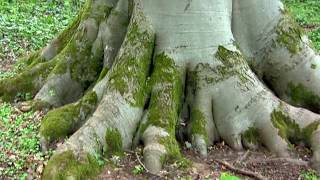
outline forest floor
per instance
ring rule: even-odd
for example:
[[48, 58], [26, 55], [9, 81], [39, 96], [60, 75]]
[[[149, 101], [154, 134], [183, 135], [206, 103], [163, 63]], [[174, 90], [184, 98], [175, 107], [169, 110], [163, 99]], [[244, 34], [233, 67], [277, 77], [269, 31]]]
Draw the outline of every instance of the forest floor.
[[[222, 142], [210, 148], [209, 155], [206, 159], [201, 158], [189, 148], [189, 142], [184, 142], [181, 147], [186, 159], [166, 166], [160, 175], [156, 176], [152, 175], [143, 167], [142, 160], [141, 147], [133, 152], [126, 152], [123, 157], [113, 156], [107, 159], [98, 157], [104, 167], [99, 179], [176, 179], [180, 180], [203, 179], [219, 179], [223, 180], [256, 179], [252, 176], [260, 176], [269, 179], [281, 179], [288, 180], [299, 179], [314, 180], [318, 179], [308, 164], [311, 154], [310, 150], [299, 146], [295, 147], [296, 153], [295, 159], [278, 159], [266, 150], [235, 152]], [[0, 79], [14, 76], [19, 68], [15, 63], [20, 56], [42, 47], [69, 23], [84, 0], [77, 1], [71, 0], [49, 2], [44, 0], [37, 1], [29, 0], [22, 3], [15, 1], [10, 4], [6, 1], [0, 1]], [[40, 179], [44, 167], [53, 151], [44, 154], [40, 151], [38, 131], [44, 112], [26, 112], [19, 110], [17, 103], [5, 103], [0, 101], [0, 179]], [[319, 0], [284, 0], [289, 10], [306, 30], [316, 49], [320, 51], [320, 5]], [[31, 99], [30, 94], [19, 94], [26, 99]]]

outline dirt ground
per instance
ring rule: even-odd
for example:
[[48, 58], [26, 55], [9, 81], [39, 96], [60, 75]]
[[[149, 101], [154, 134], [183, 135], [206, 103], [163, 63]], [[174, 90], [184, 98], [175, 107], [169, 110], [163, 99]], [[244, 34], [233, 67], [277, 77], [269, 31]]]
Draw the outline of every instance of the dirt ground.
[[[199, 157], [193, 150], [185, 148], [182, 150], [185, 157], [193, 162], [190, 168], [184, 169], [178, 169], [176, 165], [166, 165], [159, 176], [152, 175], [145, 171], [141, 174], [137, 175], [131, 171], [137, 166], [142, 165], [139, 161], [142, 161], [141, 150], [134, 152], [128, 152], [122, 160], [116, 162], [117, 166], [107, 165], [103, 173], [99, 177], [98, 179], [129, 179], [127, 180], [136, 179], [150, 179], [154, 180], [161, 179], [172, 179], [187, 180], [191, 179], [195, 180], [206, 179], [219, 179], [222, 172], [228, 172], [241, 178], [242, 179], [257, 179], [288, 180], [304, 179], [301, 175], [304, 172], [311, 170], [308, 161], [310, 160], [311, 154], [310, 150], [302, 147], [295, 147], [296, 157], [294, 158], [278, 158], [271, 154], [271, 153], [264, 149], [257, 151], [250, 151], [238, 152], [234, 151], [222, 142], [210, 148], [210, 152], [206, 159]], [[245, 173], [253, 173], [256, 177], [251, 176]]]

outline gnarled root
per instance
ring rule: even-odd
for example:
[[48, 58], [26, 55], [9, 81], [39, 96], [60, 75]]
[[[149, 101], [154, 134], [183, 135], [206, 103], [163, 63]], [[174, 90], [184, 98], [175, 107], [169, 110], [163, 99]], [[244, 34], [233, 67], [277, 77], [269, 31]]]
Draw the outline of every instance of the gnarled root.
[[[319, 169], [320, 155], [320, 135], [319, 128], [320, 116], [308, 110], [291, 106], [280, 99], [271, 92], [262, 81], [266, 80], [281, 98], [289, 102], [302, 97], [307, 99], [296, 104], [316, 111], [317, 97], [305, 89], [294, 86], [290, 91], [286, 90], [290, 72], [296, 79], [295, 83], [302, 83], [313, 80], [302, 86], [308, 90], [319, 79], [308, 72], [300, 79], [296, 78], [299, 73], [306, 72], [293, 65], [302, 56], [301, 52], [312, 54], [313, 59], [298, 66], [303, 69], [318, 58], [298, 39], [298, 46], [292, 36], [300, 36], [294, 27], [284, 17], [282, 12], [277, 10], [274, 14], [278, 15], [271, 29], [273, 44], [261, 44], [249, 41], [246, 33], [240, 34], [242, 26], [234, 23], [231, 31], [231, 8], [241, 16], [248, 17], [236, 7], [246, 5], [256, 5], [254, 0], [238, 1], [227, 0], [223, 1], [217, 0], [213, 6], [213, 0], [205, 0], [187, 3], [180, 0], [135, 0], [131, 20], [128, 27], [128, 0], [90, 0], [86, 11], [82, 13], [78, 28], [60, 53], [47, 62], [40, 63], [13, 79], [18, 84], [26, 77], [36, 76], [25, 83], [10, 89], [4, 85], [12, 82], [0, 81], [1, 96], [14, 97], [18, 91], [37, 93], [35, 99], [59, 108], [50, 111], [43, 120], [40, 132], [44, 148], [53, 141], [70, 136], [68, 140], [58, 148], [45, 169], [43, 179], [91, 177], [99, 171], [94, 155], [97, 153], [106, 155], [119, 154], [122, 150], [131, 148], [135, 135], [135, 142], [142, 140], [144, 147], [144, 164], [151, 173], [158, 173], [165, 162], [180, 159], [181, 155], [176, 137], [180, 114], [187, 119], [185, 129], [181, 131], [186, 134], [195, 149], [203, 156], [207, 156], [207, 147], [220, 139], [236, 150], [249, 149], [256, 149], [262, 145], [283, 158], [292, 155], [291, 144], [303, 143], [313, 150], [313, 166]], [[257, 65], [244, 57], [257, 57], [262, 54]], [[234, 45], [233, 33], [240, 43], [240, 49]], [[276, 0], [270, 4], [277, 7], [282, 4]], [[288, 30], [293, 30], [295, 34], [288, 36]], [[270, 51], [259, 51], [267, 46]], [[261, 0], [262, 6], [270, 1]], [[294, 71], [282, 71], [293, 67]], [[30, 85], [25, 91], [22, 85]], [[36, 84], [35, 79], [44, 79]], [[251, 70], [249, 63], [257, 74]], [[258, 33], [252, 30], [253, 36]], [[202, 10], [206, 4], [206, 11]]]
[[[234, 21], [233, 26], [235, 37], [241, 48], [244, 54], [248, 59], [250, 64], [261, 80], [265, 80], [272, 90], [282, 99], [290, 104], [308, 109], [318, 113], [320, 109], [320, 78], [319, 74], [320, 70], [320, 56], [313, 50], [307, 37], [304, 33], [302, 29], [294, 20], [283, 6], [280, 1], [274, 1], [262, 0], [258, 2], [249, 0], [247, 1], [235, 1], [234, 10]], [[242, 27], [245, 23], [246, 27]]]
[[[154, 43], [154, 33], [141, 12], [138, 5], [136, 6], [129, 27], [128, 32], [122, 46], [108, 75], [108, 80], [103, 97], [96, 110], [86, 123], [61, 146], [50, 161], [45, 171], [44, 178], [55, 178], [61, 176], [60, 172], [52, 171], [52, 169], [57, 169], [66, 162], [58, 157], [70, 152], [73, 157], [80, 157], [84, 154], [89, 156], [95, 153], [103, 153], [107, 155], [110, 153], [115, 153], [123, 149], [127, 149], [131, 147], [133, 137], [143, 112], [143, 107], [147, 99], [146, 88], [146, 79], [148, 75], [151, 62]], [[65, 172], [69, 172], [73, 169], [68, 167]], [[64, 177], [69, 177], [68, 173], [61, 175]], [[77, 172], [72, 175], [72, 177], [77, 177]], [[76, 162], [82, 164], [79, 160]]]

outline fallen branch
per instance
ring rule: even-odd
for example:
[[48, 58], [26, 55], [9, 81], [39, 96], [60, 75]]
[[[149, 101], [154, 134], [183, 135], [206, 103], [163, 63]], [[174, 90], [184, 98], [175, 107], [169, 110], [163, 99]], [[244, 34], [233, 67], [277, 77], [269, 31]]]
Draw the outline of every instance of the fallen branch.
[[235, 172], [236, 173], [251, 177], [259, 180], [267, 180], [267, 178], [257, 173], [256, 173], [242, 169], [237, 168], [232, 165], [229, 163], [228, 162], [216, 159], [214, 159], [214, 161], [224, 166], [230, 170]]

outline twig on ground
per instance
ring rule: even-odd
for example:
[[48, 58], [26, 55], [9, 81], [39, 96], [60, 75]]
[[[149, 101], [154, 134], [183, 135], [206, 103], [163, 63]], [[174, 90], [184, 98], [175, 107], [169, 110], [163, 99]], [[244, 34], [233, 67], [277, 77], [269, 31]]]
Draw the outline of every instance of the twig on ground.
[[238, 164], [239, 164], [246, 160], [250, 154], [250, 150], [247, 150], [247, 151], [233, 163]]
[[267, 180], [267, 178], [257, 173], [251, 172], [253, 171], [249, 171], [242, 169], [240, 169], [235, 167], [229, 163], [228, 162], [216, 159], [214, 159], [214, 161], [224, 166], [230, 170], [236, 172], [234, 173], [238, 173], [244, 175], [260, 180]]

